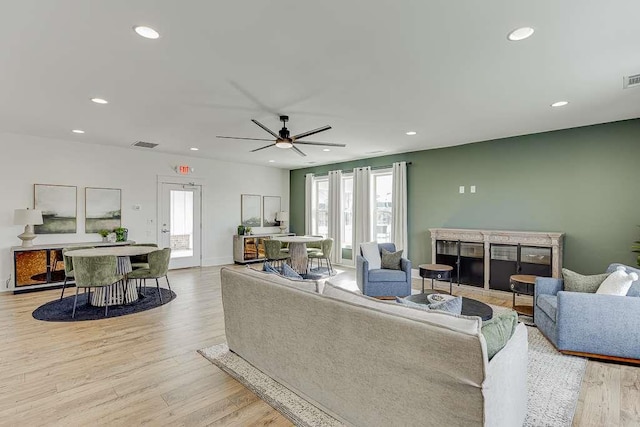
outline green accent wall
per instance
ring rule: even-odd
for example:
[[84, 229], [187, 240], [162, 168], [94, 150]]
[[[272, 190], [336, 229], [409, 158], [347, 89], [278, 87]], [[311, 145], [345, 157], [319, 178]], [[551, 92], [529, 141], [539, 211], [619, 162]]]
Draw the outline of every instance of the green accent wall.
[[[604, 272], [608, 264], [616, 261], [635, 266], [637, 257], [629, 250], [634, 240], [640, 240], [640, 202], [638, 189], [640, 185], [640, 119], [630, 120], [481, 142], [459, 146], [392, 155], [290, 171], [290, 227], [293, 232], [304, 235], [304, 176], [308, 173], [320, 174], [337, 169], [350, 169], [361, 166], [385, 166], [397, 161], [413, 162], [408, 168], [408, 213], [409, 257], [414, 265], [431, 261], [430, 228], [441, 227], [565, 232], [564, 266], [585, 274]], [[459, 194], [459, 186], [465, 185], [465, 194]], [[476, 185], [476, 194], [470, 193], [470, 185]]]

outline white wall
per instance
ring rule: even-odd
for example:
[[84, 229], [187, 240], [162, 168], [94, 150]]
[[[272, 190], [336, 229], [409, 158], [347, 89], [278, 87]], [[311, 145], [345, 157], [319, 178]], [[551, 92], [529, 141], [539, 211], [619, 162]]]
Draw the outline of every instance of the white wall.
[[[174, 155], [136, 149], [112, 147], [20, 135], [0, 133], [0, 180], [2, 191], [0, 211], [0, 283], [2, 292], [7, 290], [6, 282], [13, 275], [10, 251], [10, 246], [18, 246], [22, 243], [17, 237], [23, 230], [22, 226], [13, 225], [13, 213], [16, 208], [33, 207], [33, 183], [73, 185], [78, 187], [78, 234], [40, 235], [33, 241], [37, 244], [101, 241], [99, 234], [84, 234], [84, 187], [122, 188], [122, 225], [129, 229], [129, 239], [141, 242], [157, 242], [157, 182], [159, 178], [176, 178], [175, 183], [185, 180], [172, 169], [177, 165], [186, 163], [196, 170], [188, 179], [202, 184], [202, 221], [203, 225], [202, 248], [203, 266], [233, 263], [232, 238], [240, 221], [240, 197], [241, 193], [281, 196], [283, 210], [288, 210], [289, 198], [289, 171], [281, 169]], [[278, 227], [262, 229], [254, 228], [255, 233], [277, 231]], [[133, 205], [141, 205], [139, 212], [133, 209]]]

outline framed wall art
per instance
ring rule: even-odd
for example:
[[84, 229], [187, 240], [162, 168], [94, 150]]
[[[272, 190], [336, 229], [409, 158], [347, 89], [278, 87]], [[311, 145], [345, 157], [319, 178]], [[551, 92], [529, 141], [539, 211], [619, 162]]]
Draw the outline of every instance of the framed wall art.
[[241, 194], [241, 224], [246, 227], [246, 226], [253, 227], [260, 227], [262, 223], [261, 210], [261, 195]]
[[263, 196], [263, 227], [270, 227], [277, 226], [278, 222], [276, 219], [276, 214], [280, 211], [281, 207], [281, 200], [280, 196]]
[[42, 211], [43, 221], [43, 225], [35, 225], [35, 234], [72, 234], [77, 232], [77, 186], [72, 186], [60, 185], [34, 184], [34, 208]]
[[121, 204], [121, 189], [107, 188], [97, 188], [87, 187], [85, 190], [85, 233], [97, 233], [102, 230], [112, 230], [121, 226], [121, 215], [122, 211]]

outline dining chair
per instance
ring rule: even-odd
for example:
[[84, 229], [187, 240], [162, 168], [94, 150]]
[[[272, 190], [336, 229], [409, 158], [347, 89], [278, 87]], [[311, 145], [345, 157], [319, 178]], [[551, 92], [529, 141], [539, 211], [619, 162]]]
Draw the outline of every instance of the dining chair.
[[[313, 252], [321, 252], [322, 250], [322, 242], [323, 241], [319, 240], [318, 241], [306, 243], [306, 249], [308, 254], [309, 254]], [[324, 236], [318, 235], [314, 235], [310, 237], [322, 238], [324, 238]]]
[[332, 252], [333, 244], [334, 241], [333, 238], [328, 238], [321, 241], [321, 251], [314, 251], [307, 253], [308, 257], [310, 266], [311, 268], [313, 265], [313, 260], [316, 259], [318, 263], [318, 268], [322, 267], [322, 260], [326, 261], [328, 270], [330, 275], [334, 274], [333, 273], [332, 265], [330, 261], [330, 257]]
[[[148, 257], [147, 253], [142, 255], [138, 255], [132, 256], [130, 258], [131, 265], [133, 270], [144, 268], [149, 268]], [[138, 243], [130, 245], [133, 246], [154, 247], [158, 248], [158, 245], [154, 243]]]
[[72, 314], [72, 318], [75, 318], [75, 313], [77, 304], [78, 292], [80, 288], [89, 289], [88, 302], [90, 301], [92, 288], [104, 288], [105, 302], [105, 316], [107, 318], [110, 299], [110, 290], [111, 286], [122, 281], [123, 294], [126, 300], [126, 284], [124, 279], [124, 275], [117, 274], [117, 256], [110, 256], [89, 256], [85, 257], [77, 256], [74, 260], [74, 271], [76, 286], [76, 291]]
[[62, 249], [62, 255], [64, 264], [65, 278], [62, 286], [62, 290], [60, 300], [63, 298], [66, 285], [69, 280], [74, 280], [75, 277], [73, 261], [73, 258], [65, 255], [67, 252], [76, 250], [87, 249], [92, 249], [95, 247], [85, 246], [79, 246], [77, 247], [70, 247]]
[[282, 251], [281, 244], [280, 240], [270, 239], [266, 239], [263, 241], [265, 250], [265, 257], [267, 261], [274, 265], [278, 265], [282, 268], [282, 263], [289, 259], [290, 257], [289, 253]]
[[[163, 304], [162, 293], [161, 293], [158, 279], [164, 277], [166, 280], [169, 290], [171, 291], [170, 284], [168, 278], [168, 270], [171, 254], [171, 248], [166, 248], [151, 252], [148, 255], [149, 268], [142, 268], [132, 271], [127, 275], [127, 279], [133, 279], [142, 281], [146, 290], [146, 279], [155, 279], [159, 297], [161, 304]], [[142, 288], [142, 283], [139, 287]]]

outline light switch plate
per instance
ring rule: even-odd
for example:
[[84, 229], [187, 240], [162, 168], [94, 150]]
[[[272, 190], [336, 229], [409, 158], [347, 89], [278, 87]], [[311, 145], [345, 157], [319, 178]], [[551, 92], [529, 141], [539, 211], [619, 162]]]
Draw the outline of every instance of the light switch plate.
[[460, 186], [459, 188], [459, 192], [460, 194], [464, 194], [465, 192], [465, 186]]

